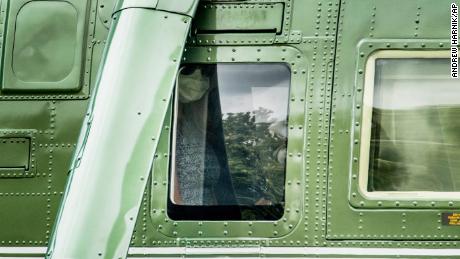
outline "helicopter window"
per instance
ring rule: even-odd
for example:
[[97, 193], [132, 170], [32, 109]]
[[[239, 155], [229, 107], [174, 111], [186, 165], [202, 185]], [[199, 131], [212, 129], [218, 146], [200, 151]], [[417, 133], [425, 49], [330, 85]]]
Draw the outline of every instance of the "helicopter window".
[[364, 124], [369, 126], [368, 130], [363, 129], [363, 137], [361, 153], [362, 157], [369, 157], [361, 160], [361, 170], [367, 171], [360, 187], [366, 192], [394, 192], [403, 192], [408, 197], [425, 197], [420, 193], [429, 192], [426, 197], [433, 198], [438, 194], [440, 198], [452, 195], [442, 196], [441, 192], [460, 192], [460, 84], [454, 80], [450, 78], [450, 59], [445, 57], [444, 52], [432, 53], [426, 56], [420, 51], [401, 57], [401, 52], [394, 51], [373, 59], [373, 66], [375, 73], [370, 82], [374, 82], [373, 90], [368, 84], [365, 89], [364, 114]]
[[275, 220], [281, 218], [284, 212], [284, 192], [287, 139], [287, 129], [290, 71], [285, 64], [273, 63], [269, 64], [237, 64], [187, 65], [181, 69], [176, 89], [175, 118], [171, 175], [170, 196], [168, 211], [169, 216], [174, 219], [201, 220]]

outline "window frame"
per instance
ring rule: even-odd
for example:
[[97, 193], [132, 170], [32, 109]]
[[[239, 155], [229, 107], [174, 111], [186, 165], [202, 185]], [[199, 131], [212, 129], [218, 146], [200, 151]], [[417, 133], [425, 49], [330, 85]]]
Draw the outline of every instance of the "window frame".
[[171, 138], [171, 159], [170, 166], [168, 174], [169, 174], [168, 191], [168, 199], [171, 203], [176, 204], [173, 198], [174, 196], [174, 188], [171, 188], [172, 184], [170, 183], [175, 182], [176, 178], [175, 166], [172, 165], [176, 158], [176, 146], [177, 142], [176, 141], [177, 129], [178, 117], [174, 115], [178, 113], [178, 98], [177, 98], [179, 91], [179, 80], [181, 72], [184, 68], [184, 66], [181, 66], [178, 71], [178, 73], [176, 77], [176, 81], [175, 86], [173, 92], [172, 105], [171, 103], [172, 109], [172, 122], [171, 129], [172, 127]]
[[[74, 62], [70, 72], [63, 80], [50, 82], [42, 81], [23, 81], [18, 78], [13, 70], [13, 53], [16, 30], [16, 19], [23, 7], [31, 2], [31, 0], [19, 0], [15, 1], [7, 0], [0, 3], [1, 9], [5, 11], [0, 17], [4, 22], [5, 35], [2, 41], [4, 52], [2, 56], [2, 62], [1, 69], [3, 74], [0, 81], [0, 98], [5, 99], [47, 99], [51, 100], [68, 99], [88, 99], [90, 92], [90, 83], [92, 74], [98, 69], [92, 67], [91, 63], [94, 57], [94, 44], [92, 44], [93, 37], [89, 37], [94, 34], [95, 29], [93, 25], [98, 17], [89, 13], [93, 8], [92, 4], [86, 1], [69, 0], [65, 2], [71, 5], [77, 12], [77, 32], [74, 58]], [[58, 0], [51, 0], [51, 2], [61, 2]]]
[[171, 148], [172, 104], [167, 114], [152, 168], [153, 173], [150, 187], [151, 199], [145, 203], [144, 217], [149, 213], [149, 219], [160, 235], [171, 238], [201, 238], [205, 236], [209, 238], [250, 238], [256, 242], [258, 238], [280, 238], [294, 231], [304, 216], [305, 179], [306, 133], [306, 88], [308, 75], [307, 70], [307, 57], [300, 51], [295, 48], [286, 46], [193, 46], [186, 49], [182, 63], [187, 64], [245, 63], [285, 63], [289, 67], [291, 79], [289, 101], [288, 144], [288, 153], [286, 165], [285, 194], [285, 200], [284, 213], [281, 219], [273, 221], [237, 220], [175, 220], [168, 217], [167, 205], [169, 198], [169, 172]]
[[361, 128], [359, 159], [358, 172], [359, 176], [358, 183], [358, 189], [363, 198], [368, 200], [415, 201], [445, 201], [460, 200], [460, 192], [447, 192], [425, 191], [368, 191], [367, 184], [368, 186], [369, 173], [370, 145], [372, 130], [372, 123], [373, 105], [375, 82], [375, 67], [377, 59], [402, 59], [421, 58], [425, 59], [442, 58], [450, 58], [449, 51], [445, 50], [379, 50], [374, 52], [369, 56], [365, 65], [364, 85], [363, 94]]
[[[286, 196], [286, 188], [283, 188], [284, 194], [282, 203], [269, 205], [243, 205], [239, 204], [231, 205], [190, 205], [178, 204], [174, 199], [175, 194], [174, 193], [175, 189], [173, 184], [176, 180], [176, 174], [174, 165], [176, 156], [176, 143], [178, 116], [175, 115], [178, 114], [179, 103], [177, 98], [179, 91], [179, 81], [181, 72], [185, 67], [187, 65], [209, 65], [213, 64], [232, 65], [270, 65], [268, 64], [277, 65], [283, 65], [288, 71], [289, 78], [288, 95], [289, 97], [292, 84], [292, 73], [290, 65], [285, 62], [237, 62], [233, 63], [223, 62], [218, 62], [214, 63], [186, 63], [180, 68], [177, 77], [174, 92], [174, 97], [172, 103], [172, 116], [171, 155], [171, 159], [169, 171], [170, 179], [168, 185], [169, 189], [168, 194], [168, 211], [171, 205], [177, 209], [195, 207], [194, 209], [202, 208], [206, 213], [206, 209], [212, 215], [221, 210], [232, 210], [235, 208], [244, 208], [251, 211], [256, 210], [259, 208], [263, 208], [277, 210], [281, 205], [284, 212], [285, 208]], [[289, 124], [290, 102], [287, 100], [286, 120], [287, 119], [286, 131]], [[286, 184], [287, 174], [287, 156], [286, 156], [284, 168], [284, 185]], [[287, 148], [289, 136], [286, 139], [286, 148]], [[260, 219], [255, 219], [252, 221], [265, 221]], [[211, 221], [215, 221], [218, 219], [205, 219]], [[282, 214], [277, 220], [278, 220], [284, 216]], [[248, 221], [244, 219], [239, 220], [240, 221]], [[193, 220], [191, 219], [182, 219], [185, 220]]]

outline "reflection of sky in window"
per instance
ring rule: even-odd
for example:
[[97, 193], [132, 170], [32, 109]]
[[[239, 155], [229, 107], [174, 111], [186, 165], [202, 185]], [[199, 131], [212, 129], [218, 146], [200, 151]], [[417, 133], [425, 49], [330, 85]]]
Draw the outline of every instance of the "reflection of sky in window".
[[436, 59], [385, 59], [377, 60], [376, 65], [376, 85], [374, 91], [374, 107], [384, 109], [412, 109], [427, 106], [459, 106], [460, 102], [460, 83], [450, 78], [450, 60], [438, 58]]
[[289, 68], [282, 64], [223, 64], [217, 66], [219, 87], [222, 112], [224, 114], [231, 113], [252, 112], [261, 108], [273, 111], [271, 119], [282, 120], [286, 120], [289, 96], [290, 74]]

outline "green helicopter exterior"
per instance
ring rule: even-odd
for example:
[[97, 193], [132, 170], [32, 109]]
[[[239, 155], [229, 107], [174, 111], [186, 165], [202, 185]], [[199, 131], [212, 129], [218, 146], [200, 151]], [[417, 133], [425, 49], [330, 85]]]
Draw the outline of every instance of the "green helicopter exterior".
[[[460, 258], [460, 81], [454, 78], [458, 45], [458, 0], [56, 0], [0, 0], [2, 73], [0, 89], [0, 258], [203, 258], [224, 257], [249, 258]], [[184, 190], [217, 166], [228, 174], [215, 181], [210, 199]], [[189, 136], [201, 136], [206, 143], [192, 151], [181, 149]], [[201, 122], [208, 135], [186, 128], [185, 116]], [[202, 175], [186, 173], [202, 160], [206, 168]], [[245, 113], [237, 104], [251, 103], [255, 111]], [[205, 149], [227, 150], [199, 156], [199, 148]], [[254, 99], [236, 98], [237, 88]], [[279, 111], [255, 109], [262, 104]], [[198, 110], [207, 116], [196, 115]]]

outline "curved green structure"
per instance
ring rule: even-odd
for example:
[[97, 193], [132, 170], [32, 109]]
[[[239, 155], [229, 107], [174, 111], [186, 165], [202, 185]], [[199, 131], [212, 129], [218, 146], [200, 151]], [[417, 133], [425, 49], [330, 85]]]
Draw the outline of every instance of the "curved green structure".
[[[182, 55], [185, 40], [190, 28], [191, 18], [196, 8], [197, 2], [180, 3], [159, 1], [121, 1], [117, 6], [106, 49], [95, 90], [96, 92], [88, 110], [69, 178], [68, 185], [48, 253], [49, 258], [124, 258], [127, 254], [128, 246], [153, 160], [152, 154], [156, 151], [159, 136]], [[133, 100], [129, 106], [123, 105], [126, 99]], [[163, 44], [160, 37], [168, 42], [177, 44]], [[126, 40], [141, 37], [139, 41]], [[106, 161], [112, 161], [109, 166]]]

